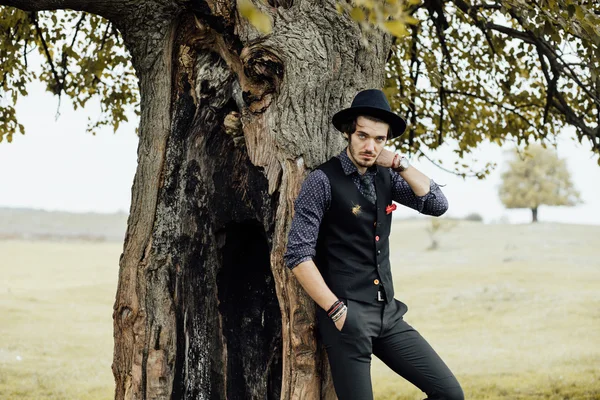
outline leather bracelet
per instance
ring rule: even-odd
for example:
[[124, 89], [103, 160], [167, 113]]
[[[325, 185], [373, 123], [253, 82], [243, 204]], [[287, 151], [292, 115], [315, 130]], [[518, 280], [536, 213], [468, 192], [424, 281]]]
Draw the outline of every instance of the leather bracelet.
[[340, 304], [343, 304], [341, 300], [337, 299], [327, 311], [327, 315], [331, 317], [331, 315]]
[[396, 161], [399, 157], [399, 154], [397, 153], [395, 153], [395, 155], [393, 159], [391, 168], [394, 170], [397, 170], [395, 169], [399, 167], [396, 166]]

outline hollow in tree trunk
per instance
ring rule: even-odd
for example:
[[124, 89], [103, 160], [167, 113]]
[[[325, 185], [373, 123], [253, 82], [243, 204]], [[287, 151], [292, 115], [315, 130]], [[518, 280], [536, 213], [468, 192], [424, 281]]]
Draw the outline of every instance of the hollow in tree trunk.
[[307, 172], [340, 151], [345, 141], [330, 123], [332, 114], [350, 103], [357, 90], [383, 87], [385, 62], [391, 47], [391, 37], [376, 31], [362, 37], [356, 22], [336, 11], [334, 1], [268, 0], [269, 6], [260, 5], [273, 21], [273, 34], [263, 35], [237, 14], [235, 1], [193, 0], [178, 1], [150, 0], [139, 2], [60, 0], [10, 0], [8, 4], [36, 11], [61, 7], [97, 13], [109, 19], [122, 34], [140, 82], [141, 104], [138, 162], [114, 308], [114, 372], [117, 399], [314, 399], [334, 397], [324, 354], [316, 339], [313, 301], [307, 297], [282, 262], [295, 199]]

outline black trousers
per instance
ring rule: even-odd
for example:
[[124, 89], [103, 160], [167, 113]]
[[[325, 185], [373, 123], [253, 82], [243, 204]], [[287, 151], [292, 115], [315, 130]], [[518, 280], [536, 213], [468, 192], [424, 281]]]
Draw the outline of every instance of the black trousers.
[[426, 393], [429, 399], [464, 400], [462, 388], [453, 374], [433, 349], [419, 333], [403, 320], [403, 316], [407, 310], [406, 304], [394, 299], [390, 304], [380, 303], [369, 304], [345, 299], [348, 308], [346, 320], [340, 332], [323, 310], [319, 308], [317, 314], [320, 335], [327, 351], [335, 390], [339, 400], [368, 400], [373, 399], [370, 368], [373, 353], [394, 371]]

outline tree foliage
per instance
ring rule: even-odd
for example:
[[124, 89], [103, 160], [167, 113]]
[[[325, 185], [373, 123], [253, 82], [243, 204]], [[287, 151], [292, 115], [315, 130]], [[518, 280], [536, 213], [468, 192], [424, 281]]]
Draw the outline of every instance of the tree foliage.
[[[397, 140], [395, 145], [405, 151], [427, 156], [427, 149], [435, 149], [445, 144], [452, 147], [458, 156], [452, 170], [462, 175], [472, 174], [481, 178], [495, 165], [489, 163], [479, 172], [458, 160], [485, 141], [501, 144], [509, 139], [517, 142], [550, 141], [568, 125], [575, 126], [579, 141], [588, 140], [594, 152], [600, 153], [600, 68], [596, 60], [600, 57], [600, 3], [580, 0], [550, 0], [534, 1], [516, 0], [477, 2], [466, 0], [384, 1], [361, 0], [353, 2], [339, 2], [338, 9], [361, 23], [364, 29], [383, 29], [399, 36], [389, 61], [385, 88], [394, 108], [409, 120], [407, 140]], [[23, 130], [16, 117], [14, 106], [19, 96], [26, 95], [26, 83], [38, 79], [46, 83], [49, 92], [70, 97], [76, 107], [83, 106], [94, 96], [100, 100], [103, 112], [101, 119], [89, 123], [90, 131], [101, 125], [110, 125], [116, 130], [121, 122], [126, 120], [125, 107], [138, 102], [136, 80], [117, 31], [110, 23], [98, 16], [72, 11], [25, 12], [11, 7], [0, 7], [0, 62], [2, 85], [0, 105], [0, 139], [5, 136], [10, 141], [14, 133]], [[263, 32], [269, 32], [270, 22], [256, 9], [263, 3], [238, 2], [239, 12], [260, 27]], [[28, 64], [28, 54], [36, 50], [46, 61], [39, 72]]]
[[554, 150], [537, 145], [530, 145], [524, 153], [514, 152], [514, 157], [509, 162], [509, 169], [502, 174], [502, 183], [499, 189], [499, 195], [502, 202], [507, 208], [527, 208], [532, 210], [534, 223], [537, 219], [537, 210], [540, 205], [557, 206], [572, 206], [577, 204], [581, 201], [579, 192], [574, 188], [565, 160], [559, 158]]
[[102, 113], [96, 121], [89, 121], [88, 130], [93, 132], [100, 126], [109, 125], [116, 131], [120, 123], [127, 120], [126, 109], [132, 106], [137, 110], [139, 99], [137, 80], [119, 34], [112, 24], [101, 17], [91, 14], [73, 11], [56, 11], [28, 12], [10, 7], [0, 7], [0, 80], [1, 84], [0, 99], [0, 142], [5, 138], [10, 142], [16, 132], [24, 133], [23, 125], [18, 122], [14, 107], [19, 97], [28, 95], [26, 84], [36, 79], [46, 84], [47, 90], [60, 98], [67, 95], [75, 108], [84, 107], [90, 99], [95, 98], [100, 102]]
[[[512, 139], [519, 144], [537, 141], [549, 142], [569, 124], [575, 127], [580, 141], [588, 140], [594, 152], [600, 153], [600, 68], [597, 61], [600, 56], [600, 2], [564, 0], [536, 1], [515, 0], [501, 1], [456, 1], [425, 1], [411, 10], [421, 23], [410, 27], [411, 35], [398, 41], [388, 66], [387, 94], [393, 101], [394, 107], [410, 121], [408, 140], [396, 143], [405, 150], [425, 154], [427, 149], [435, 149], [449, 142], [460, 159], [484, 140], [499, 144]], [[468, 165], [461, 165], [456, 161], [455, 170], [464, 175], [470, 172]], [[483, 177], [492, 165], [488, 164], [483, 171], [471, 171], [479, 177]]]

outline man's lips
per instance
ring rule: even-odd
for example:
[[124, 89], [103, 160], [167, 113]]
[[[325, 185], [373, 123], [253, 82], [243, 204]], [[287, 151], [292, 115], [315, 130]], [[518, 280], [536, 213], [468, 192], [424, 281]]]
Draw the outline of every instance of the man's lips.
[[375, 158], [375, 156], [371, 154], [362, 154], [361, 156], [365, 158], [370, 158], [368, 159]]

